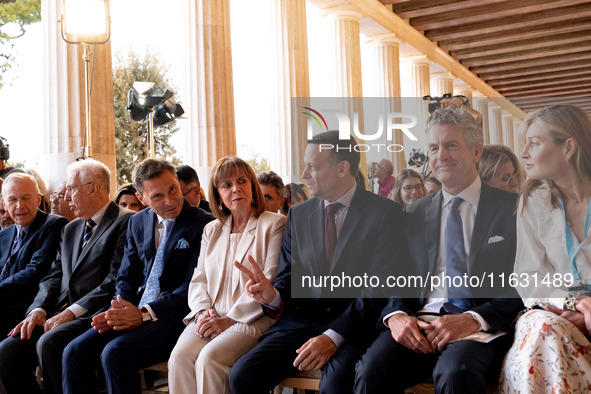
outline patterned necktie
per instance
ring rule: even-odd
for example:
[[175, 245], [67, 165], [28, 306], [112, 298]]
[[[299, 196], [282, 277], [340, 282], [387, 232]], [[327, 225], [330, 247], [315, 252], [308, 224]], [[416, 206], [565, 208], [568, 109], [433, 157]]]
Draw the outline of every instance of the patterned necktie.
[[82, 247], [84, 247], [88, 242], [92, 236], [93, 232], [93, 228], [97, 225], [96, 224], [91, 218], [90, 220], [86, 221], [86, 225], [84, 231]]
[[25, 230], [19, 230], [17, 236], [13, 242], [13, 245], [11, 249], [10, 255], [7, 260], [0, 274], [0, 283], [6, 279], [10, 276], [10, 270], [12, 265], [12, 261], [13, 257], [17, 254], [22, 244], [22, 242], [25, 236]]
[[164, 259], [164, 252], [170, 231], [174, 222], [170, 220], [164, 220], [163, 223], [165, 227], [165, 233], [158, 247], [152, 268], [147, 280], [145, 290], [138, 306], [140, 307], [149, 303], [157, 299], [160, 292], [160, 288], [159, 279], [163, 271]]
[[340, 203], [335, 203], [327, 205], [326, 209], [325, 220], [325, 243], [326, 259], [329, 269], [332, 264], [332, 262], [337, 239], [336, 228], [336, 223], [335, 219], [336, 213], [344, 206]]
[[[446, 275], [451, 279], [452, 283], [459, 283], [461, 278], [462, 282], [462, 286], [451, 286], [447, 289], [448, 301], [443, 306], [448, 313], [460, 313], [471, 308], [471, 296], [469, 288], [463, 285], [465, 273], [467, 275], [467, 267], [465, 254], [463, 228], [462, 219], [458, 207], [464, 200], [460, 197], [454, 197], [451, 201], [450, 211], [447, 218], [446, 229]], [[460, 277], [455, 280], [454, 277]]]

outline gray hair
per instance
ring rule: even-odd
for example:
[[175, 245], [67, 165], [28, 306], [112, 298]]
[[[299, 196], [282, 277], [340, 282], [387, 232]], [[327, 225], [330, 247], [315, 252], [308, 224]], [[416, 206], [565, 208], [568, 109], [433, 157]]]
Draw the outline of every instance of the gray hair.
[[111, 173], [108, 167], [103, 163], [91, 158], [75, 162], [68, 165], [67, 172], [68, 176], [78, 172], [83, 182], [90, 182], [90, 181], [98, 183], [107, 193], [110, 193], [110, 181]]
[[27, 180], [33, 183], [35, 186], [37, 194], [41, 194], [41, 192], [39, 186], [35, 177], [27, 173], [13, 172], [4, 180], [4, 182], [3, 186], [10, 182], [21, 182]]
[[450, 124], [458, 126], [464, 130], [464, 139], [470, 149], [479, 144], [483, 144], [483, 133], [481, 125], [478, 122], [469, 112], [459, 107], [450, 106], [446, 108], [442, 108], [434, 112], [429, 118], [426, 129], [426, 134], [430, 134], [433, 127], [437, 125], [443, 125]]

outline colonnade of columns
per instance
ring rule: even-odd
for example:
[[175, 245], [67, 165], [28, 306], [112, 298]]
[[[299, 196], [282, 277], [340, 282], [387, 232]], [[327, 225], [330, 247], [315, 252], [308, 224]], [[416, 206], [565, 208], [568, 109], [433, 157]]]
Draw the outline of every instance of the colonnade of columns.
[[[236, 145], [229, 14], [230, 0], [192, 0], [185, 2], [185, 79], [187, 96], [184, 101], [189, 127], [186, 134], [186, 162], [204, 173], [222, 156], [236, 154]], [[61, 39], [56, 21], [61, 13], [61, 2], [42, 2], [45, 47], [45, 150], [43, 175], [54, 183], [64, 179], [66, 166], [77, 156], [84, 132], [84, 78], [80, 47], [68, 45]], [[400, 59], [399, 47], [402, 40], [393, 33], [367, 37], [375, 66], [375, 85], [372, 90], [380, 97], [407, 97], [440, 96], [446, 93], [462, 94], [471, 99], [473, 107], [482, 113], [485, 143], [505, 144], [517, 151], [519, 143], [516, 128], [519, 121], [496, 104], [454, 77], [454, 70], [431, 73], [432, 63], [424, 54]], [[274, 61], [273, 83], [275, 96], [273, 145], [275, 154], [270, 158], [272, 168], [283, 176], [298, 177], [303, 154], [303, 142], [293, 140], [291, 97], [308, 97], [310, 93], [309, 80], [305, 0], [268, 0], [272, 18]], [[362, 97], [361, 51], [360, 20], [364, 15], [348, 6], [324, 10], [332, 41], [329, 59], [331, 66], [331, 94], [337, 97]], [[92, 103], [94, 157], [104, 162], [115, 172], [115, 156], [111, 59], [110, 44], [96, 47]], [[406, 152], [423, 146], [397, 133], [395, 143], [404, 145]], [[393, 153], [388, 158], [394, 162], [396, 172], [406, 167], [405, 155]], [[419, 122], [428, 118], [427, 104], [418, 107]]]

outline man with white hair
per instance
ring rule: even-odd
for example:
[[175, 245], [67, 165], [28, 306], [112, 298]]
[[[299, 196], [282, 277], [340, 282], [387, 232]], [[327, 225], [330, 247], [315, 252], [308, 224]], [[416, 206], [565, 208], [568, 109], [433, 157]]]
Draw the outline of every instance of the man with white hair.
[[69, 222], [65, 219], [59, 216], [42, 212], [39, 208], [41, 197], [36, 180], [30, 175], [22, 173], [12, 173], [3, 184], [3, 196], [2, 201], [7, 211], [14, 219], [16, 224], [12, 225], [0, 232], [0, 313], [3, 317], [0, 323], [0, 334], [5, 335], [23, 318], [28, 307], [33, 300], [38, 290], [39, 283], [48, 272], [52, 263], [55, 259], [59, 245], [62, 228]]
[[90, 328], [93, 315], [108, 308], [114, 293], [115, 278], [123, 255], [128, 221], [133, 212], [118, 206], [109, 199], [110, 183], [110, 171], [104, 164], [92, 159], [72, 163], [69, 167], [65, 198], [78, 218], [64, 227], [59, 252], [47, 276], [41, 281], [38, 292], [33, 302], [28, 308], [26, 318], [11, 331], [9, 337], [0, 342], [0, 392], [14, 393], [18, 392], [35, 393], [40, 391], [32, 371], [38, 362], [43, 371], [44, 393], [61, 393], [62, 370], [61, 365], [63, 349], [72, 340]]

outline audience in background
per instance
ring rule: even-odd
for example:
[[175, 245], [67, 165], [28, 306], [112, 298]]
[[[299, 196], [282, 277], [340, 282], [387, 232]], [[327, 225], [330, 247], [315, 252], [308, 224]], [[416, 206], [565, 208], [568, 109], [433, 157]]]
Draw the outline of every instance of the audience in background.
[[283, 195], [284, 185], [280, 176], [272, 171], [268, 170], [259, 172], [256, 176], [262, 190], [264, 197], [267, 211], [275, 213], [279, 211], [285, 200]]
[[51, 213], [51, 201], [49, 193], [47, 189], [44, 181], [41, 177], [38, 172], [32, 169], [25, 169], [24, 172], [34, 177], [38, 185], [42, 198], [41, 204], [39, 208], [46, 213]]
[[287, 215], [289, 210], [292, 206], [303, 202], [307, 200], [308, 198], [305, 192], [301, 186], [295, 183], [291, 183], [285, 186], [283, 195], [284, 201], [280, 211], [283, 215]]
[[248, 278], [234, 268], [234, 260], [243, 263], [270, 280], [275, 279], [285, 221], [285, 216], [265, 211], [265, 198], [257, 180], [263, 178], [260, 172], [257, 177], [247, 162], [235, 157], [225, 157], [216, 164], [211, 175], [209, 190], [214, 216], [218, 219], [205, 226], [199, 260], [189, 287], [189, 306], [192, 310], [184, 319], [186, 326], [169, 358], [169, 387], [172, 394], [196, 393], [201, 394], [230, 392], [227, 373], [237, 359], [257, 344], [258, 339], [274, 321], [265, 315], [260, 305], [244, 293]]
[[441, 184], [435, 177], [431, 176], [429, 176], [424, 180], [424, 184], [426, 192], [425, 196], [426, 195], [433, 193], [440, 190], [441, 188]]
[[4, 229], [14, 224], [14, 222], [10, 216], [9, 212], [6, 209], [4, 203], [2, 199], [0, 199], [0, 226], [3, 230]]
[[521, 184], [520, 177], [519, 164], [516, 156], [507, 146], [501, 145], [484, 145], [483, 152], [480, 160], [478, 163], [478, 170], [482, 181], [490, 186], [515, 193], [518, 192]]
[[138, 212], [144, 209], [145, 207], [136, 196], [136, 190], [133, 184], [129, 183], [121, 186], [117, 191], [114, 198], [114, 202], [121, 207], [129, 209], [133, 211]]
[[192, 206], [198, 207], [206, 211], [211, 213], [211, 209], [209, 204], [204, 197], [197, 172], [191, 167], [187, 165], [181, 165], [176, 168], [176, 174], [178, 178], [178, 181], [182, 195], [189, 203]]
[[387, 197], [395, 185], [395, 177], [392, 176], [394, 171], [394, 167], [392, 162], [383, 158], [374, 168], [373, 171], [373, 176], [378, 179], [378, 186], [379, 184], [378, 195], [383, 197]]
[[400, 171], [396, 178], [395, 186], [394, 187], [388, 196], [388, 198], [401, 205], [403, 208], [418, 200], [427, 194], [420, 174], [411, 169], [405, 169]]
[[54, 193], [50, 197], [51, 207], [50, 205], [51, 213], [65, 217], [68, 221], [72, 221], [77, 218], [70, 208], [69, 203], [65, 198], [66, 190], [66, 182], [59, 184]]

